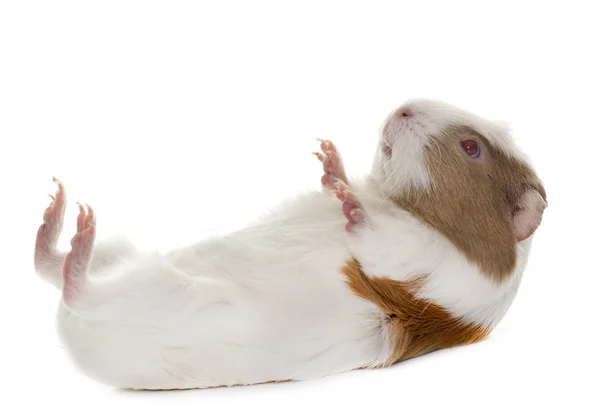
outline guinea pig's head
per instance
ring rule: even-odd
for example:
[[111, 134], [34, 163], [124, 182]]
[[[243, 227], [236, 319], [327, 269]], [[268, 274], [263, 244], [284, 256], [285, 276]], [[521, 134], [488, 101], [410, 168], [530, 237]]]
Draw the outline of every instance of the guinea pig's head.
[[406, 103], [391, 113], [382, 126], [380, 143], [373, 163], [372, 176], [387, 197], [445, 235], [470, 261], [480, 267], [484, 274], [497, 280], [509, 276], [516, 267], [518, 244], [530, 237], [541, 223], [543, 212], [547, 205], [544, 187], [524, 156], [516, 147], [505, 125], [487, 120], [445, 103], [427, 100], [414, 100]]

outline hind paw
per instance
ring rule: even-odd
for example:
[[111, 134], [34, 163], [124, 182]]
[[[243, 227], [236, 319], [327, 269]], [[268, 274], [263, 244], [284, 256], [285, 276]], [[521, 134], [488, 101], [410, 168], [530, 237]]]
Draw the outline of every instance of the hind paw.
[[66, 255], [63, 271], [64, 283], [63, 294], [66, 301], [81, 287], [81, 285], [86, 279], [91, 260], [96, 231], [96, 223], [95, 214], [92, 208], [88, 205], [84, 206], [78, 203], [79, 207], [79, 212], [77, 220], [77, 231], [75, 235], [71, 240], [71, 251]]
[[58, 179], [53, 178], [58, 188], [54, 195], [50, 195], [51, 201], [49, 205], [43, 213], [43, 223], [39, 228], [37, 234], [35, 247], [34, 260], [36, 270], [39, 274], [43, 274], [49, 263], [54, 261], [56, 247], [63, 225], [66, 203], [66, 194], [64, 186]]

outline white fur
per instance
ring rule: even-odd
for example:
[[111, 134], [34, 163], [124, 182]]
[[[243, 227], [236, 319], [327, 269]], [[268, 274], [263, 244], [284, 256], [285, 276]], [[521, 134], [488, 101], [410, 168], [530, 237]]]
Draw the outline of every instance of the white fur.
[[[396, 128], [393, 135], [413, 133], [407, 139], [416, 141], [392, 146], [404, 146], [405, 153], [394, 150], [394, 165], [403, 166], [395, 171], [385, 171], [381, 151], [376, 154], [371, 178], [352, 182], [351, 186], [362, 202], [371, 222], [369, 227], [351, 234], [344, 230], [345, 220], [338, 200], [327, 193], [309, 193], [287, 202], [251, 227], [222, 238], [210, 240], [164, 255], [128, 251], [126, 256], [100, 268], [93, 268], [88, 282], [68, 307], [61, 303], [58, 316], [61, 337], [77, 364], [87, 375], [107, 384], [128, 388], [168, 389], [256, 383], [277, 380], [313, 378], [384, 363], [391, 354], [392, 342], [382, 313], [373, 305], [351, 293], [339, 268], [354, 255], [362, 264], [367, 273], [402, 280], [423, 273], [432, 273], [421, 295], [445, 307], [453, 314], [467, 321], [495, 325], [502, 317], [512, 301], [527, 259], [529, 240], [521, 243], [519, 266], [512, 277], [499, 286], [486, 278], [442, 235], [386, 200], [386, 192], [405, 181], [413, 186], [428, 186], [428, 176], [421, 157], [423, 143], [415, 140], [459, 119], [490, 133], [493, 125], [459, 111], [430, 102], [413, 103], [422, 131]], [[512, 151], [508, 140], [502, 141], [503, 133], [497, 132], [499, 142]]]
[[[424, 160], [424, 147], [429, 144], [431, 136], [435, 136], [450, 127], [460, 125], [470, 127], [485, 137], [508, 156], [519, 158], [527, 161], [527, 157], [514, 145], [508, 125], [504, 123], [488, 120], [447, 103], [433, 100], [408, 100], [398, 109], [391, 112], [383, 124], [380, 133], [382, 142], [394, 149], [391, 158], [385, 155], [380, 145], [373, 161], [372, 175], [379, 183], [382, 191], [387, 194], [404, 189], [421, 189], [430, 185], [430, 180]], [[409, 109], [412, 115], [406, 118], [396, 115], [404, 109]]]
[[[518, 264], [511, 277], [499, 284], [485, 276], [458, 251], [453, 244], [440, 233], [411, 216], [408, 212], [399, 209], [392, 203], [387, 201], [374, 206], [370, 209], [379, 213], [371, 216], [372, 224], [359, 232], [348, 236], [351, 250], [355, 257], [362, 265], [366, 275], [385, 276], [397, 280], [408, 280], [422, 274], [431, 274], [418, 295], [446, 308], [453, 316], [460, 317], [469, 322], [494, 326], [501, 320], [510, 305], [515, 294], [525, 267], [532, 239], [527, 239], [519, 244]], [[359, 193], [365, 201], [368, 197], [363, 193]], [[374, 187], [368, 187], [368, 193]]]

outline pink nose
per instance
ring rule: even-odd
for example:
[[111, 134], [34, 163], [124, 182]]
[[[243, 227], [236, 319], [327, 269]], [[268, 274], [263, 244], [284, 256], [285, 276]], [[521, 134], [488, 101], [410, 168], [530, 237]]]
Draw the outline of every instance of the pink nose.
[[400, 118], [406, 118], [410, 117], [414, 115], [413, 111], [407, 106], [402, 106], [395, 111], [395, 115]]

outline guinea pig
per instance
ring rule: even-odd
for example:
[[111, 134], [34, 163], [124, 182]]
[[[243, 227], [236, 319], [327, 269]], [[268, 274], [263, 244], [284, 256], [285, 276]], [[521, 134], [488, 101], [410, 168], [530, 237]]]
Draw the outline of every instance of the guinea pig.
[[79, 370], [104, 384], [133, 389], [185, 389], [310, 379], [361, 368], [382, 367], [436, 350], [484, 340], [505, 314], [513, 300], [525, 268], [533, 235], [547, 205], [543, 184], [515, 146], [506, 127], [439, 101], [411, 100], [392, 112], [382, 125], [370, 175], [349, 182], [339, 152], [330, 141], [321, 140], [317, 156], [323, 167], [322, 190], [301, 194], [247, 228], [164, 254], [142, 252], [123, 239], [95, 243], [96, 215], [91, 207], [80, 205], [76, 233], [67, 254], [56, 249], [62, 227], [66, 201], [65, 185], [55, 179], [58, 188], [43, 216], [36, 240], [34, 261], [37, 273], [62, 291], [58, 315], [59, 335]]

